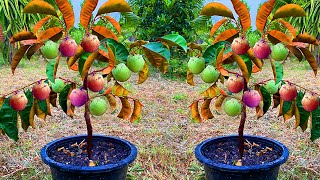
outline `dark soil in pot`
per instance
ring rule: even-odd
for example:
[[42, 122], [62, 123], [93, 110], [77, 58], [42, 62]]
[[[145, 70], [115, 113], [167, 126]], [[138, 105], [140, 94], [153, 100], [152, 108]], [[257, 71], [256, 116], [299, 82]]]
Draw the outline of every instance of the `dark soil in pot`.
[[[245, 144], [245, 146], [244, 155], [241, 161], [243, 166], [247, 166], [263, 164], [274, 161], [280, 157], [282, 153], [281, 151], [272, 148], [262, 144], [260, 142], [248, 141]], [[229, 165], [233, 165], [240, 159], [238, 149], [238, 142], [234, 141], [223, 141], [225, 142], [220, 142], [216, 144], [212, 144], [205, 147], [202, 150], [203, 155], [216, 163], [221, 163]]]
[[40, 154], [43, 161], [45, 163], [50, 167], [53, 180], [121, 180], [125, 180], [127, 175], [128, 167], [136, 158], [138, 152], [136, 147], [130, 142], [120, 138], [102, 135], [93, 135], [93, 161], [96, 166], [89, 166], [89, 161], [86, 150], [86, 143], [87, 135], [79, 135], [77, 136], [72, 136], [54, 140], [43, 147]]
[[256, 136], [245, 135], [245, 151], [244, 156], [241, 161], [237, 161], [240, 159], [238, 149], [238, 135], [231, 135], [229, 136], [222, 136], [208, 139], [200, 143], [195, 149], [195, 156], [204, 166], [205, 174], [207, 180], [276, 180], [277, 178], [280, 166], [282, 164], [288, 159], [289, 153], [288, 149], [282, 144], [272, 139]]
[[[49, 153], [48, 154], [49, 157], [54, 160], [61, 163], [66, 164], [78, 166], [88, 166], [89, 161], [86, 149], [87, 147], [85, 140], [80, 142], [77, 142], [72, 144], [68, 144], [57, 148], [56, 150]], [[130, 152], [126, 147], [117, 143], [103, 141], [99, 141], [94, 143], [93, 148], [92, 160], [97, 166], [111, 164], [116, 163], [122, 160], [128, 156]]]

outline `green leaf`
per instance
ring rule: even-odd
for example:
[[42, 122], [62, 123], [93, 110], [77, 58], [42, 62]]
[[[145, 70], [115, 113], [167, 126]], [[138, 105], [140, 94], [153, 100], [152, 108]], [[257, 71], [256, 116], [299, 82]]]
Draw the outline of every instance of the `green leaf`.
[[67, 113], [68, 105], [67, 107], [67, 102], [69, 91], [71, 87], [71, 86], [69, 83], [68, 86], [67, 84], [61, 92], [60, 91], [59, 98], [59, 103], [62, 109], [65, 113]]
[[286, 114], [290, 109], [292, 104], [292, 101], [284, 101], [282, 111], [282, 115]]
[[268, 92], [264, 86], [260, 86], [260, 91], [262, 95], [263, 101], [263, 112], [266, 113], [271, 105], [271, 96], [269, 92]]
[[252, 67], [253, 65], [251, 60], [249, 56], [245, 54], [246, 55], [240, 55], [241, 57], [244, 61], [247, 67], [249, 73], [249, 77], [251, 77], [252, 71]]
[[46, 73], [49, 80], [54, 83], [55, 82], [54, 75], [54, 68], [56, 61], [54, 58], [53, 60], [51, 60], [47, 63], [46, 68]]
[[[124, 45], [120, 43], [115, 40], [110, 38], [105, 38], [107, 39], [103, 39], [101, 42], [102, 45], [99, 47], [103, 46], [103, 43], [106, 42], [107, 42], [107, 45], [110, 46], [113, 51], [115, 55], [117, 61], [118, 60], [124, 62], [128, 61], [127, 60], [128, 55], [129, 57], [129, 52]], [[107, 49], [103, 47], [102, 49], [107, 52]]]
[[25, 123], [26, 127], [25, 126], [24, 130], [28, 130], [27, 129], [30, 125], [29, 117], [31, 109], [33, 104], [34, 98], [31, 91], [28, 89], [25, 93], [26, 96], [28, 100], [28, 102], [25, 109], [21, 111], [18, 112], [19, 115], [22, 121]]
[[160, 40], [168, 44], [169, 45], [173, 46], [177, 46], [181, 48], [186, 52], [187, 52], [187, 40], [186, 42], [185, 38], [178, 34], [171, 34], [164, 36], [160, 38], [157, 38]]
[[17, 111], [13, 110], [9, 104], [9, 102], [10, 98], [7, 98], [4, 102], [0, 110], [0, 129], [1, 129], [12, 139], [16, 141], [20, 138], [18, 138], [17, 117]]
[[311, 140], [313, 141], [319, 138], [320, 136], [320, 108], [319, 106], [317, 110], [312, 112], [312, 123], [311, 136]]
[[143, 45], [143, 47], [161, 56], [167, 60], [169, 61], [170, 59], [170, 52], [168, 48], [164, 45], [162, 43], [156, 42], [150, 42], [150, 43]]
[[[229, 42], [225, 41], [221, 41], [216, 43], [215, 44], [208, 47], [203, 54], [203, 57], [207, 65], [208, 64], [213, 64], [215, 67], [216, 63], [216, 59], [221, 49], [221, 48], [225, 47], [226, 44], [230, 44]], [[231, 52], [231, 48], [229, 47], [230, 48], [225, 48], [225, 53]]]
[[82, 72], [84, 65], [85, 62], [91, 53], [85, 52], [80, 56], [80, 58], [78, 62], [78, 70], [81, 76]]
[[42, 112], [43, 111], [47, 116], [48, 112], [47, 109], [47, 105], [46, 100], [39, 100], [38, 103], [38, 105]]
[[281, 80], [282, 82], [283, 76], [283, 67], [281, 63], [277, 62], [275, 62], [276, 74], [276, 78], [275, 82], [277, 82], [274, 84], [278, 84]]
[[[299, 126], [302, 128], [305, 123], [307, 123], [308, 120], [310, 116], [310, 112], [305, 111], [305, 110], [302, 105], [301, 101], [304, 96], [304, 93], [300, 91], [299, 92], [296, 98], [296, 104], [298, 108], [300, 116], [300, 122]], [[304, 128], [303, 130], [305, 130]]]

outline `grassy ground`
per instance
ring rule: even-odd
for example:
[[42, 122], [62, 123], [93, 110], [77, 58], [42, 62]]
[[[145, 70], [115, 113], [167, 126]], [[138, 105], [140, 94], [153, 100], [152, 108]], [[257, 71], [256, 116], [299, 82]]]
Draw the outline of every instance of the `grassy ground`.
[[[92, 118], [94, 133], [116, 136], [126, 139], [137, 145], [139, 152], [137, 159], [130, 167], [129, 175], [134, 179], [199, 179], [203, 174], [203, 170], [193, 155], [193, 151], [196, 145], [207, 138], [236, 133], [240, 117], [228, 117], [222, 113], [215, 113], [215, 118], [200, 124], [192, 123], [188, 107], [194, 99], [200, 97], [199, 95], [208, 85], [202, 84], [196, 87], [192, 87], [181, 81], [173, 81], [161, 78], [159, 74], [153, 74], [144, 84], [136, 86], [137, 76], [132, 77], [126, 86], [132, 89], [132, 96], [139, 98], [144, 106], [142, 120], [138, 123], [133, 124], [117, 118], [113, 115], [106, 114], [98, 118]], [[20, 139], [17, 143], [4, 136], [0, 136], [0, 178], [5, 179], [50, 179], [50, 170], [41, 160], [39, 153], [40, 148], [52, 140], [66, 136], [86, 133], [85, 123], [82, 116], [83, 108], [77, 108], [77, 115], [74, 119], [68, 118], [60, 109], [52, 108], [53, 116], [48, 118], [46, 122], [36, 119], [36, 128], [24, 132], [21, 128], [19, 135]], [[260, 135], [275, 139], [284, 143], [290, 150], [289, 160], [281, 167], [279, 179], [320, 179], [320, 141], [310, 142], [310, 129], [303, 133], [300, 129], [294, 130], [294, 120], [290, 120], [284, 123], [282, 118], [277, 117], [278, 109], [272, 109], [264, 116], [257, 120], [253, 110], [250, 110], [245, 130], [246, 134]], [[45, 64], [43, 60], [34, 59], [30, 62], [26, 61], [22, 63], [16, 71], [13, 77], [10, 70], [7, 66], [0, 69], [0, 93], [8, 92], [41, 78], [45, 77]], [[314, 77], [313, 73], [305, 63], [298, 63], [294, 61], [286, 63], [285, 74], [285, 79], [309, 87], [320, 94], [320, 79]], [[265, 71], [255, 76], [254, 81], [271, 77], [271, 67], [266, 63]], [[66, 76], [72, 79], [77, 76], [63, 68], [58, 71], [58, 76]], [[201, 83], [197, 77], [197, 84]]]

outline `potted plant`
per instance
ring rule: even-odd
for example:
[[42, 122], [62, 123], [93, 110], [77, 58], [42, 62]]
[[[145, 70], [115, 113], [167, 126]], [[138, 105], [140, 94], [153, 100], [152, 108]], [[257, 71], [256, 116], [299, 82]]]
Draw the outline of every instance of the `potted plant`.
[[[261, 39], [251, 48], [246, 37], [251, 24], [249, 11], [244, 3], [239, 0], [231, 0], [235, 11], [240, 19], [235, 18], [231, 10], [223, 4], [216, 2], [212, 2], [204, 6], [200, 13], [200, 17], [196, 20], [210, 19], [211, 16], [222, 16], [222, 19], [212, 26], [210, 37], [215, 36], [212, 44], [202, 53], [197, 53], [203, 49], [197, 44], [193, 43], [189, 44], [191, 56], [196, 53], [197, 57], [191, 57], [188, 64], [187, 82], [191, 85], [195, 85], [193, 78], [199, 73], [203, 82], [212, 84], [207, 90], [202, 93], [203, 97], [195, 101], [190, 105], [192, 117], [195, 121], [200, 122], [204, 119], [210, 119], [214, 118], [209, 106], [214, 100], [214, 106], [217, 111], [223, 111], [228, 115], [233, 117], [240, 115], [241, 118], [237, 135], [218, 137], [206, 140], [199, 144], [195, 149], [195, 156], [204, 166], [206, 179], [277, 179], [279, 167], [288, 159], [289, 153], [287, 148], [279, 142], [268, 138], [247, 135], [243, 135], [247, 114], [247, 110], [251, 108], [255, 109], [258, 118], [262, 117], [269, 109], [273, 98], [274, 108], [279, 108], [279, 116], [283, 116], [286, 121], [295, 115], [296, 123], [296, 128], [301, 127], [303, 131], [307, 129], [310, 119], [312, 120], [311, 135], [311, 141], [320, 137], [320, 120], [319, 95], [290, 81], [283, 79], [283, 63], [288, 62], [289, 52], [301, 60], [306, 59], [316, 75], [318, 67], [314, 56], [309, 50], [309, 46], [318, 46], [317, 39], [307, 34], [297, 34], [295, 28], [284, 19], [290, 17], [301, 17], [306, 15], [303, 9], [295, 4], [287, 4], [276, 10], [274, 8], [276, 1], [270, 0], [264, 3], [258, 11], [256, 22], [257, 29], [261, 34]], [[253, 76], [257, 76], [266, 63], [270, 64], [274, 77], [260, 82], [251, 82]], [[220, 27], [227, 22], [230, 28], [216, 35]], [[237, 64], [238, 69], [227, 68], [226, 64]], [[280, 23], [282, 30], [277, 28]]]
[[[138, 99], [128, 96], [129, 92], [122, 84], [130, 78], [132, 72], [138, 73], [138, 84], [143, 83], [147, 78], [150, 64], [162, 72], [166, 72], [170, 55], [170, 47], [177, 46], [187, 51], [187, 44], [184, 38], [177, 34], [170, 34], [157, 39], [157, 43], [140, 40], [131, 43], [128, 50], [123, 42], [130, 34], [121, 33], [121, 25], [107, 13], [118, 12], [129, 19], [140, 20], [131, 11], [129, 4], [123, 0], [108, 0], [98, 10], [96, 16], [91, 15], [97, 6], [98, 0], [86, 0], [82, 7], [80, 15], [80, 24], [86, 30], [79, 46], [70, 35], [70, 30], [74, 25], [74, 15], [72, 7], [68, 0], [56, 0], [56, 7], [44, 1], [31, 1], [24, 8], [25, 13], [36, 13], [48, 15], [34, 25], [33, 32], [25, 30], [13, 35], [10, 39], [10, 43], [19, 43], [20, 47], [13, 56], [11, 67], [13, 74], [21, 59], [26, 55], [29, 60], [38, 50], [47, 61], [46, 70], [47, 78], [41, 79], [8, 93], [1, 94], [0, 105], [0, 131], [14, 140], [18, 140], [18, 129], [17, 125], [18, 115], [20, 116], [22, 128], [26, 131], [30, 126], [34, 128], [34, 117], [36, 116], [44, 120], [51, 114], [50, 106], [57, 107], [57, 98], [61, 108], [68, 116], [73, 117], [75, 108], [84, 106], [84, 117], [88, 134], [62, 138], [49, 143], [41, 149], [41, 159], [50, 166], [53, 179], [125, 179], [129, 163], [133, 162], [137, 155], [137, 149], [132, 143], [116, 137], [101, 135], [92, 135], [91, 115], [100, 116], [105, 113], [109, 102], [111, 113], [117, 106], [118, 98], [121, 103], [121, 109], [117, 117], [134, 122], [140, 118], [142, 105]], [[61, 59], [66, 59], [70, 71], [79, 71], [81, 84], [64, 77], [57, 77], [57, 72]], [[93, 65], [96, 60], [106, 64], [104, 68], [98, 69]], [[111, 82], [106, 85], [105, 81]]]

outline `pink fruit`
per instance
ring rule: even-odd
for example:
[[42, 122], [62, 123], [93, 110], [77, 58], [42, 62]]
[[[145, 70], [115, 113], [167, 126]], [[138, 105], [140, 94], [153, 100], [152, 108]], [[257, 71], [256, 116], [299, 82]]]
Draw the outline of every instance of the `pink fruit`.
[[250, 46], [247, 40], [243, 37], [237, 37], [239, 38], [235, 38], [232, 43], [231, 46], [232, 49], [236, 54], [241, 55], [245, 54], [250, 48]]
[[307, 111], [312, 112], [310, 111], [315, 111], [319, 106], [319, 100], [318, 96], [312, 93], [306, 93], [303, 98], [301, 102], [304, 109]]
[[295, 86], [291, 84], [286, 84], [282, 86], [281, 87], [279, 91], [280, 97], [280, 98], [284, 100], [285, 101], [291, 101], [295, 99], [297, 95], [297, 90]]
[[247, 105], [249, 107], [253, 108], [258, 106], [261, 100], [261, 97], [258, 91], [254, 90], [247, 90], [249, 91], [245, 91], [242, 98], [243, 103]]
[[77, 50], [77, 46], [78, 47], [74, 39], [73, 39], [69, 37], [65, 37], [62, 41], [59, 46], [59, 50], [63, 56], [67, 57], [71, 57], [75, 55]]
[[28, 102], [28, 100], [25, 95], [24, 93], [19, 93], [14, 95], [13, 95], [10, 97], [9, 104], [13, 109], [17, 111], [21, 111], [21, 110], [25, 109]]
[[49, 98], [51, 90], [48, 84], [43, 82], [39, 82], [33, 86], [32, 91], [33, 96], [38, 100], [44, 100], [48, 98]]
[[244, 81], [243, 77], [239, 76], [239, 75], [235, 76], [230, 76], [227, 81], [226, 84], [228, 90], [232, 93], [239, 93], [242, 89], [243, 91], [244, 85]]
[[69, 96], [71, 104], [77, 107], [83, 106], [88, 100], [89, 99], [88, 96], [87, 91], [81, 88], [79, 89], [73, 89], [70, 94]]
[[267, 59], [271, 53], [271, 49], [269, 44], [268, 43], [268, 42], [263, 39], [262, 39], [256, 43], [253, 48], [254, 56], [259, 59]]
[[102, 90], [104, 87], [104, 80], [102, 75], [98, 74], [90, 74], [87, 79], [87, 85], [90, 90], [94, 92], [98, 92]]
[[100, 45], [100, 42], [97, 36], [89, 34], [87, 34], [82, 40], [81, 45], [83, 49], [87, 52], [94, 52], [98, 50]]

